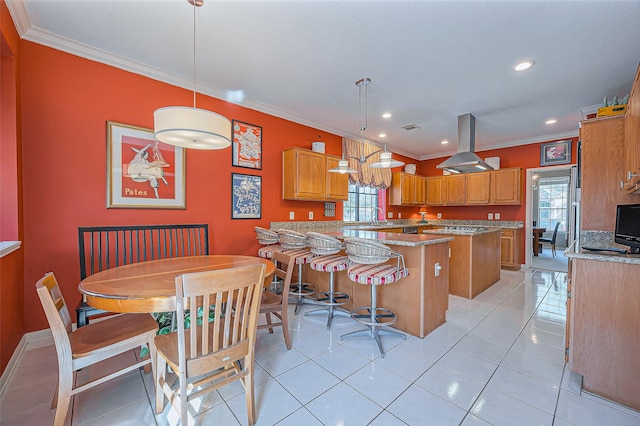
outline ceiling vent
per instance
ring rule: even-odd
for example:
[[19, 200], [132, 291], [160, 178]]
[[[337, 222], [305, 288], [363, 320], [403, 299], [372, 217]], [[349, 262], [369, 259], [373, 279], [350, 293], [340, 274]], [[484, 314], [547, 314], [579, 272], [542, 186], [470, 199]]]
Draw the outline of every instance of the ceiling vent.
[[402, 126], [402, 129], [409, 131], [414, 130], [420, 129], [421, 127], [414, 123], [410, 124], [409, 124]]

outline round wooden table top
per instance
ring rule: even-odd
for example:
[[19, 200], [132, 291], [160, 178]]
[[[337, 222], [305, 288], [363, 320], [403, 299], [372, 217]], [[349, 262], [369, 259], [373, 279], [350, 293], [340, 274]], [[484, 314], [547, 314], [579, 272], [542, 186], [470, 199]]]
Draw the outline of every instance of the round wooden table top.
[[86, 296], [87, 303], [94, 308], [113, 312], [130, 313], [146, 313], [176, 311], [175, 293], [175, 280], [176, 276], [187, 273], [238, 267], [256, 264], [266, 264], [265, 284], [269, 283], [275, 270], [274, 262], [258, 257], [235, 255], [209, 255], [163, 259], [131, 264], [104, 270], [89, 276], [82, 281], [78, 286], [79, 291]]

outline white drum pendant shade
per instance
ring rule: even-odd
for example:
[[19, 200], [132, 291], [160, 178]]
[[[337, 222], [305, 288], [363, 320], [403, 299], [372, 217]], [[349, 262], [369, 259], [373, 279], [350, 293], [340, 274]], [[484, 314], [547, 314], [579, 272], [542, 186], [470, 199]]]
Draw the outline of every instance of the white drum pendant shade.
[[231, 124], [230, 120], [219, 114], [202, 109], [182, 106], [171, 106], [157, 109], [154, 113], [154, 131], [156, 139], [164, 143], [185, 148], [208, 150], [228, 148], [231, 144]]

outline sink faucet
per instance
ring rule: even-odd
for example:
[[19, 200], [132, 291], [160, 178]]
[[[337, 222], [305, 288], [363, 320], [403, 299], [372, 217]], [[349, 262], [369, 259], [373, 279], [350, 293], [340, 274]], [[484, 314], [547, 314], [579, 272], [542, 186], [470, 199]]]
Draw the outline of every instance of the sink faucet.
[[[378, 219], [378, 210], [383, 217], [384, 217], [384, 212], [382, 208], [380, 207], [372, 207], [372, 223], [375, 225], [379, 224], [380, 222]], [[387, 223], [387, 219], [382, 219], [381, 223]]]

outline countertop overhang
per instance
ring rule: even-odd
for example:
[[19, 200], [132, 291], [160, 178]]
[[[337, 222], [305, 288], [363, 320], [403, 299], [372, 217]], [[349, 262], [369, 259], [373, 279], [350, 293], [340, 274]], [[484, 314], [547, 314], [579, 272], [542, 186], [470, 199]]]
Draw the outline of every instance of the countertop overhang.
[[388, 232], [381, 232], [373, 230], [345, 229], [340, 231], [326, 232], [321, 232], [327, 235], [335, 237], [339, 239], [352, 238], [359, 238], [377, 240], [384, 244], [411, 247], [417, 247], [443, 243], [452, 241], [454, 237], [442, 237], [432, 235], [416, 234], [407, 234]]

